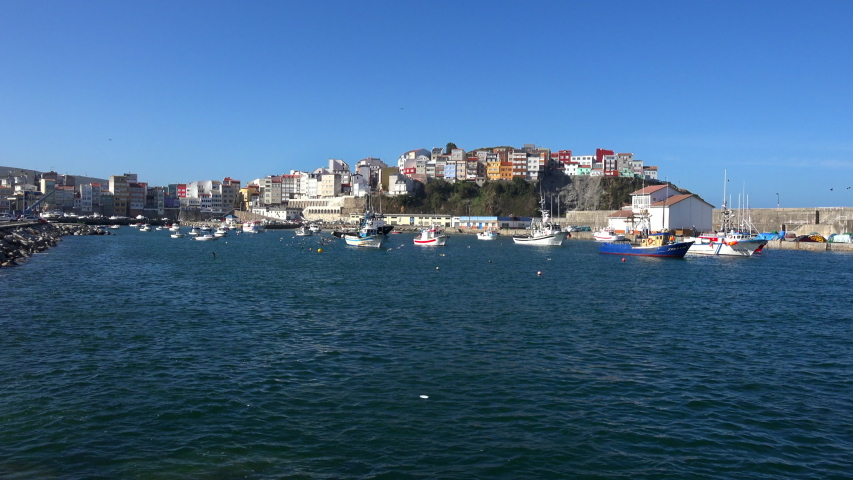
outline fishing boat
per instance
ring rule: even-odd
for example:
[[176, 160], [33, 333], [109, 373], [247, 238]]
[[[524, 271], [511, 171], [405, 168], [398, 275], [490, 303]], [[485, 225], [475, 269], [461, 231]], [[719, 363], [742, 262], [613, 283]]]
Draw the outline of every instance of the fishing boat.
[[180, 225], [176, 223], [174, 224], [172, 224], [169, 229], [173, 232], [179, 232], [180, 230]]
[[218, 227], [214, 233], [212, 234], [216, 237], [223, 237], [227, 236], [229, 230], [228, 230], [227, 226], [221, 225], [223, 226]]
[[751, 234], [732, 230], [726, 233], [704, 233], [692, 239], [694, 242], [687, 254], [694, 255], [744, 256], [751, 256], [761, 252], [768, 241]]
[[175, 232], [170, 235], [172, 239], [173, 238], [184, 238], [185, 236], [185, 234], [179, 232]]
[[541, 197], [540, 204], [541, 219], [532, 223], [530, 227], [530, 233], [526, 235], [513, 235], [513, 241], [517, 244], [543, 246], [560, 246], [569, 233], [562, 230], [560, 226], [551, 222], [550, 213], [545, 208], [544, 197]]
[[315, 223], [313, 223], [308, 226], [309, 230], [313, 233], [320, 233], [321, 231], [321, 229], [319, 225]]
[[194, 225], [188, 235], [194, 237], [200, 235], [200, 233], [201, 233], [199, 228], [195, 226]]
[[668, 233], [655, 233], [641, 239], [636, 243], [624, 242], [608, 242], [602, 243], [599, 247], [600, 254], [608, 254], [630, 256], [640, 256], [673, 258], [683, 258], [694, 241], [680, 242], [676, 242], [675, 237]]
[[753, 233], [757, 231], [749, 220], [748, 215], [739, 215], [740, 219], [736, 220], [736, 212], [727, 208], [726, 197], [726, 189], [727, 179], [724, 179], [724, 196], [721, 211], [720, 231], [704, 233], [694, 238], [684, 239], [695, 241], [688, 251], [688, 255], [702, 255], [725, 256], [748, 257], [760, 253], [769, 240], [768, 235]]
[[366, 213], [361, 222], [361, 226], [355, 234], [346, 233], [341, 236], [347, 244], [352, 247], [382, 248], [385, 243], [385, 234], [381, 231], [376, 218], [372, 213]]
[[206, 234], [202, 235], [198, 235], [194, 237], [194, 240], [199, 241], [208, 241], [219, 240], [217, 239], [219, 238], [212, 234]]
[[143, 232], [148, 232], [152, 231], [152, 229], [151, 225], [147, 224], [140, 226], [139, 230]]
[[265, 227], [263, 223], [259, 221], [248, 221], [242, 224], [242, 231], [245, 233], [259, 233], [264, 231]]
[[602, 242], [616, 242], [625, 240], [625, 235], [617, 233], [612, 229], [608, 229], [604, 228], [593, 233], [593, 237], [595, 241]]
[[313, 234], [312, 230], [308, 227], [304, 225], [303, 225], [298, 228], [297, 229], [295, 233], [296, 236], [310, 236]]
[[431, 225], [428, 229], [421, 230], [420, 234], [414, 238], [414, 244], [424, 246], [445, 246], [448, 236], [441, 229], [437, 229], [435, 225]]
[[477, 233], [477, 240], [496, 240], [501, 235], [498, 231], [494, 229], [485, 230], [485, 231]]

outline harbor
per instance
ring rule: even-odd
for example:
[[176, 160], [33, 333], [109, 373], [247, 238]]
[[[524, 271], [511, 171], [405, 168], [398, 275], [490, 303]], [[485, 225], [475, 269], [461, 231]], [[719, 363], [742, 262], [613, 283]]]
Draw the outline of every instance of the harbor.
[[[837, 280], [853, 267], [853, 256], [776, 249], [752, 258], [686, 257], [679, 261], [599, 255], [597, 241], [571, 239], [561, 247], [523, 247], [506, 238], [483, 242], [474, 235], [452, 233], [445, 247], [415, 247], [412, 232], [388, 236], [384, 250], [350, 247], [326, 232], [299, 238], [292, 229], [233, 235], [207, 244], [122, 226], [114, 236], [71, 236], [18, 268], [0, 270], [4, 311], [21, 312], [0, 318], [6, 399], [0, 407], [4, 427], [0, 439], [0, 476], [35, 478], [220, 477], [403, 478], [561, 478], [568, 472], [653, 479], [661, 462], [673, 477], [797, 477], [843, 478], [849, 469], [853, 444], [838, 433], [853, 421], [850, 359], [853, 315], [844, 301], [846, 283]], [[732, 288], [743, 278], [773, 278], [772, 288]]]

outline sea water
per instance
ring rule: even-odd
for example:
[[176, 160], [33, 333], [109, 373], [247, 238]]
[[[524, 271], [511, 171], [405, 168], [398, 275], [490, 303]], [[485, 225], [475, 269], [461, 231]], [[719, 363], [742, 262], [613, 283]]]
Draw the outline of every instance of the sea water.
[[170, 238], [168, 232], [141, 232], [125, 228], [107, 237], [66, 237], [60, 245], [18, 267], [0, 270], [0, 478], [29, 478], [850, 478], [853, 466], [853, 255], [773, 250], [755, 258], [687, 258], [680, 260], [599, 255], [595, 242], [570, 240], [561, 247], [515, 246], [508, 237], [488, 242], [453, 234], [446, 247], [414, 247], [411, 235], [391, 235], [384, 250], [357, 249], [329, 236], [297, 237], [287, 229], [228, 236], [212, 243]]

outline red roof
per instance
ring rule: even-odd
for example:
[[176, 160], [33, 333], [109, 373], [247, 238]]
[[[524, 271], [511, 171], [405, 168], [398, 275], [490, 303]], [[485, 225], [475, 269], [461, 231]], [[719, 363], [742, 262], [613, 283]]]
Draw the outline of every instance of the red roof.
[[617, 211], [612, 214], [607, 217], [609, 218], [628, 218], [632, 216], [633, 216], [633, 211], [629, 209], [624, 209]]
[[652, 204], [651, 207], [666, 206], [675, 204], [686, 199], [695, 196], [692, 194], [680, 194], [678, 195], [674, 195], [662, 201]]

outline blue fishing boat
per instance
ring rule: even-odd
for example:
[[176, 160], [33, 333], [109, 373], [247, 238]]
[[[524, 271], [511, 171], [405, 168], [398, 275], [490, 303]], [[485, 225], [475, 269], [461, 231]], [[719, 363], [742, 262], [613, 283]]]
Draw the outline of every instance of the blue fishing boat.
[[655, 234], [651, 234], [636, 243], [621, 242], [603, 243], [599, 247], [600, 253], [604, 254], [659, 257], [674, 258], [680, 258], [684, 257], [693, 242], [675, 242], [675, 238], [668, 233], [659, 233]]

